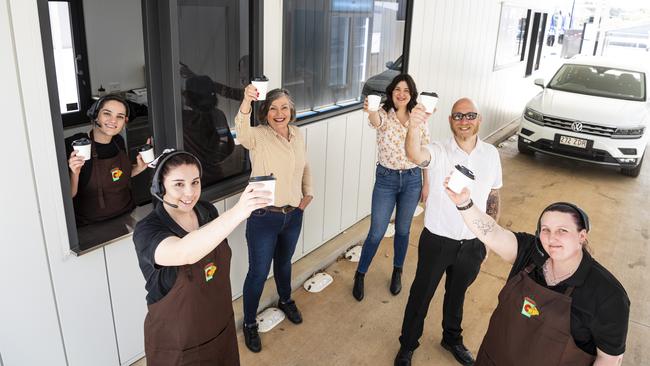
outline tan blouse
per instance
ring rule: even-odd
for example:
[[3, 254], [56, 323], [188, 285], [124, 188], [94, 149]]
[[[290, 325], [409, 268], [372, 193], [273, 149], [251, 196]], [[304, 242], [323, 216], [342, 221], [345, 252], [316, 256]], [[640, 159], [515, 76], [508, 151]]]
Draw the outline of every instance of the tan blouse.
[[236, 138], [250, 153], [252, 168], [251, 176], [264, 176], [273, 174], [276, 178], [275, 205], [281, 207], [287, 205], [297, 207], [303, 197], [309, 195], [313, 196], [311, 174], [306, 158], [306, 150], [304, 138], [298, 127], [289, 124], [289, 141], [277, 133], [268, 125], [250, 126], [250, 114], [239, 112], [235, 118]]
[[[370, 126], [377, 130], [377, 139], [378, 163], [387, 168], [397, 170], [411, 169], [417, 166], [408, 160], [405, 149], [405, 144], [408, 128], [401, 124], [397, 117], [395, 110], [393, 108], [387, 113], [383, 108], [379, 108], [379, 114], [380, 124], [376, 127], [369, 122]], [[421, 145], [425, 146], [429, 144], [430, 136], [428, 128], [426, 124], [422, 124], [421, 129]]]

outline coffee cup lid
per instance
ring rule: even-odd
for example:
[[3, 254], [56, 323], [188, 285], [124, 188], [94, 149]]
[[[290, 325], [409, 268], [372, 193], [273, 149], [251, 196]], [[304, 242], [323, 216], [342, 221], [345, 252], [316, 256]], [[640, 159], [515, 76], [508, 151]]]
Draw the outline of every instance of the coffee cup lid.
[[88, 138], [82, 137], [82, 138], [75, 140], [72, 142], [72, 146], [76, 146], [87, 145], [91, 144], [91, 142]]
[[271, 175], [267, 175], [269, 176], [260, 176], [250, 177], [249, 182], [260, 182], [272, 180], [276, 180], [275, 176]]
[[458, 164], [459, 165], [455, 165], [455, 168], [463, 174], [472, 180], [476, 179], [475, 178], [474, 174], [471, 170], [466, 167], [462, 165]]
[[263, 76], [254, 77], [252, 81], [269, 81], [269, 80], [266, 76], [262, 75]]
[[143, 152], [148, 150], [153, 149], [153, 146], [149, 144], [145, 144], [138, 148], [138, 152]]
[[436, 92], [423, 92], [419, 94], [422, 95], [436, 97], [437, 99], [438, 95]]

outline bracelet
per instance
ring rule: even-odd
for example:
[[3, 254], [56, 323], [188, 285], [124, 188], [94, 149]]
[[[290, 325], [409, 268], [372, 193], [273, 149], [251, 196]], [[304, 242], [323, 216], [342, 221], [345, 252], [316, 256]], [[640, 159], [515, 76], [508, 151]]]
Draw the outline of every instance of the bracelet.
[[470, 198], [468, 202], [456, 206], [457, 210], [461, 211], [466, 210], [472, 207], [473, 206], [473, 202], [471, 198]]

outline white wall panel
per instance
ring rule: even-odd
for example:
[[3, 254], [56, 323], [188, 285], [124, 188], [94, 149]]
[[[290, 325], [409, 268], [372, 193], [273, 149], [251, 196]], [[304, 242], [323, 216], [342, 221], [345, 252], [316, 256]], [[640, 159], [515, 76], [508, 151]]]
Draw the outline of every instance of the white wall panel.
[[357, 113], [352, 113], [347, 115], [346, 125], [345, 148], [344, 172], [343, 185], [343, 193], [341, 214], [341, 230], [345, 230], [357, 222], [357, 215], [359, 184], [359, 171], [361, 160], [361, 144], [363, 125], [366, 121]]
[[344, 164], [341, 163], [345, 161], [345, 143], [346, 123], [347, 119], [345, 115], [341, 115], [330, 119], [327, 123], [327, 143], [326, 166], [325, 197], [325, 204], [323, 230], [323, 240], [326, 241], [337, 235], [340, 231], [343, 188]]
[[140, 270], [132, 237], [129, 237], [102, 248], [105, 254], [108, 277], [115, 329], [121, 365], [126, 365], [144, 356], [143, 322], [147, 312], [146, 299], [145, 280]]
[[[440, 96], [438, 111], [433, 117], [430, 125], [433, 139], [448, 139], [451, 135], [447, 119], [453, 103], [461, 97], [470, 97], [478, 103], [483, 117], [480, 136], [484, 137], [518, 117], [526, 101], [538, 91], [532, 84], [531, 80], [524, 78], [524, 63], [493, 72], [493, 63], [498, 29], [501, 1], [493, 0], [431, 1], [416, 0], [414, 4], [414, 20], [411, 35], [409, 72], [414, 78], [420, 91], [436, 91]], [[518, 1], [522, 4], [536, 4], [532, 1]]]
[[362, 118], [363, 122], [363, 126], [361, 143], [361, 156], [359, 172], [358, 204], [357, 211], [357, 220], [360, 220], [369, 215], [371, 210], [371, 205], [372, 193], [375, 177], [376, 161], [376, 130], [371, 127], [367, 122], [367, 116], [361, 111], [355, 112], [357, 118]]
[[[247, 242], [245, 236], [246, 221], [243, 221], [228, 237], [228, 242], [232, 252], [230, 275], [232, 296], [236, 298], [242, 295], [244, 282], [248, 269], [248, 251]], [[241, 195], [239, 194], [226, 198], [224, 203], [216, 205], [221, 213], [232, 208], [238, 201]]]
[[269, 79], [269, 90], [273, 88], [280, 88], [282, 81], [282, 52], [283, 0], [264, 0], [264, 40], [263, 48], [264, 56], [263, 60], [264, 66], [264, 73]]
[[327, 147], [327, 122], [321, 122], [309, 125], [301, 129], [305, 135], [307, 144], [307, 157], [311, 170], [314, 198], [311, 203], [306, 209], [303, 218], [304, 239], [303, 248], [303, 255], [318, 247], [323, 241], [323, 229], [325, 197], [325, 181], [326, 163], [325, 159]]

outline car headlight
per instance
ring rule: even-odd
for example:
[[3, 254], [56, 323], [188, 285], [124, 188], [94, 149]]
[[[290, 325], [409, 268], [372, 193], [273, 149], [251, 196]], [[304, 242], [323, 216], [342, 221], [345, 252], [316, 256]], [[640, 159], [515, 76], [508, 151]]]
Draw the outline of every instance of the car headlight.
[[612, 137], [613, 138], [625, 139], [640, 138], [643, 134], [645, 130], [645, 127], [634, 127], [630, 128], [617, 128], [613, 134]]
[[543, 114], [532, 109], [527, 107], [524, 113], [524, 117], [528, 120], [536, 124], [544, 126], [543, 118]]

